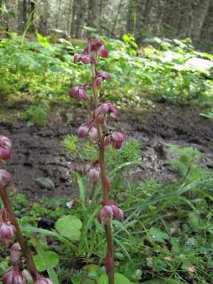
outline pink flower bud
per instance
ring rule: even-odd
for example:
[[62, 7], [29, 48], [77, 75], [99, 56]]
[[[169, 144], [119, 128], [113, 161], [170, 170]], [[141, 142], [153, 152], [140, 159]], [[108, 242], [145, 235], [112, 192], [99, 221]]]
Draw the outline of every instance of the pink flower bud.
[[125, 139], [125, 135], [123, 133], [119, 132], [113, 132], [111, 135], [111, 141], [112, 145], [115, 149], [119, 149], [121, 148], [123, 143]]
[[98, 136], [98, 132], [96, 127], [91, 127], [89, 130], [89, 135], [90, 139], [94, 141], [97, 140]]
[[97, 182], [100, 176], [100, 168], [101, 167], [98, 166], [90, 168], [87, 174], [91, 181], [93, 182]]
[[86, 124], [81, 126], [80, 126], [77, 131], [77, 134], [79, 138], [84, 138], [88, 136], [89, 128]]
[[0, 188], [4, 188], [10, 183], [11, 179], [12, 178], [10, 173], [7, 171], [3, 169], [0, 169]]
[[98, 51], [98, 55], [99, 55], [103, 58], [108, 58], [109, 54], [108, 50], [103, 46], [105, 45], [102, 45]]
[[12, 224], [6, 223], [1, 223], [0, 226], [0, 240], [1, 240], [7, 244], [11, 242], [15, 235], [15, 228]]
[[86, 100], [88, 99], [85, 88], [87, 88], [83, 85], [78, 85], [80, 86], [76, 86], [71, 89], [69, 93], [69, 96], [72, 97], [82, 100]]
[[8, 138], [4, 136], [0, 135], [0, 160], [9, 160], [11, 157], [12, 144], [9, 138]]
[[109, 205], [105, 205], [100, 211], [98, 217], [99, 221], [103, 224], [107, 224], [113, 216], [113, 211], [111, 206]]
[[22, 252], [21, 251], [21, 247], [19, 243], [15, 243], [15, 245], [14, 243], [10, 249], [10, 258], [12, 263], [15, 264], [19, 262]]
[[14, 267], [9, 270], [9, 271], [4, 274], [2, 280], [3, 284], [26, 284], [26, 281], [18, 267]]
[[35, 284], [53, 284], [51, 280], [47, 278], [40, 276], [39, 277], [36, 281]]

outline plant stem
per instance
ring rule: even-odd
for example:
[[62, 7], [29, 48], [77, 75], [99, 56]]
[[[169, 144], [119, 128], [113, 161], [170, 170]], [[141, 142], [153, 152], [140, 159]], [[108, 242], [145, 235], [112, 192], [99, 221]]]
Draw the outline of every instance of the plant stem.
[[112, 225], [112, 221], [111, 219], [109, 223], [105, 225], [105, 230], [107, 241], [107, 257], [111, 260], [108, 271], [107, 270], [109, 284], [115, 284], [114, 267], [114, 251], [113, 242]]
[[16, 232], [15, 231], [17, 240], [21, 246], [22, 252], [26, 260], [26, 263], [27, 267], [31, 274], [34, 280], [36, 280], [37, 276], [38, 273], [33, 260], [31, 251], [29, 247], [28, 246], [27, 242], [22, 233], [16, 217], [12, 208], [7, 192], [5, 188], [0, 188], [0, 195], [5, 208], [7, 212], [11, 223], [15, 226]]
[[[100, 170], [101, 180], [103, 192], [103, 202], [105, 202], [109, 200], [109, 196], [110, 186], [108, 178], [106, 169], [105, 156], [104, 134], [103, 127], [101, 124], [97, 123], [98, 138], [99, 144], [99, 158]], [[110, 219], [108, 223], [104, 225], [107, 243], [107, 256], [110, 260], [110, 264], [107, 268], [108, 282], [110, 284], [115, 284], [114, 269], [114, 255], [113, 257], [114, 252], [113, 241], [112, 224], [112, 220]], [[92, 85], [93, 93], [95, 108], [96, 108], [99, 102], [98, 99], [98, 91], [95, 83], [96, 73], [96, 65], [93, 63], [91, 64], [92, 68]]]

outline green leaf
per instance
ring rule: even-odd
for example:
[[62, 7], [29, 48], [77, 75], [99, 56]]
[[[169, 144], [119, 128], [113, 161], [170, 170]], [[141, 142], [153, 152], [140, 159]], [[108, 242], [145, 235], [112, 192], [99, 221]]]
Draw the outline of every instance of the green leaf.
[[60, 283], [57, 275], [54, 269], [52, 268], [50, 268], [46, 271], [48, 271], [48, 274], [50, 278], [53, 283], [54, 284], [59, 284]]
[[45, 251], [40, 249], [38, 254], [33, 257], [34, 260], [37, 268], [40, 272], [53, 268], [57, 266], [59, 262], [59, 258], [57, 254], [58, 253], [56, 253], [52, 251]]
[[[123, 275], [119, 273], [115, 273], [115, 284], [132, 284], [132, 282], [131, 282]], [[105, 273], [101, 275], [98, 280], [98, 284], [108, 284], [108, 278], [106, 273]]]
[[69, 240], [76, 241], [80, 240], [82, 224], [81, 220], [75, 216], [67, 215], [68, 216], [64, 216], [57, 221], [55, 225], [55, 227], [59, 234], [60, 234], [64, 237], [68, 238]]
[[149, 233], [148, 233], [151, 238], [155, 241], [159, 242], [163, 242], [165, 240], [169, 238], [168, 234], [157, 228], [152, 227], [149, 231]]

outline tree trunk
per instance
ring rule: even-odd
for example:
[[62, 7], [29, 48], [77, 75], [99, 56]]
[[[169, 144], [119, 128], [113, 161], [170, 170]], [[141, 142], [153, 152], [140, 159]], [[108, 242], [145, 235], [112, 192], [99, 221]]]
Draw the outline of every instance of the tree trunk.
[[48, 21], [50, 17], [49, 16], [49, 4], [48, 0], [43, 0], [41, 5], [39, 7], [39, 15], [40, 13], [39, 26], [38, 30], [41, 34], [45, 35], [48, 35], [49, 30]]
[[[210, 7], [210, 0], [199, 0], [198, 3], [194, 4], [192, 24], [192, 27], [191, 36], [194, 41], [198, 41], [200, 38], [203, 25], [204, 25], [205, 19], [208, 13], [208, 11]], [[213, 15], [212, 16], [213, 18]]]
[[19, 0], [18, 3], [18, 30], [21, 34], [23, 32], [26, 26], [27, 20], [27, 0]]

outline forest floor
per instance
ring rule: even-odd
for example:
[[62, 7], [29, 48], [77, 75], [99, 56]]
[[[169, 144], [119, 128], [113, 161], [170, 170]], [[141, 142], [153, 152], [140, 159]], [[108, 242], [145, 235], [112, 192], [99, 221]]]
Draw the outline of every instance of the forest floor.
[[[77, 187], [70, 177], [70, 175], [78, 161], [68, 153], [66, 151], [63, 145], [63, 139], [68, 134], [75, 134], [77, 127], [85, 121], [86, 113], [79, 109], [71, 109], [62, 110], [64, 109], [55, 110], [50, 116], [50, 120], [47, 126], [40, 128], [19, 120], [14, 122], [8, 121], [0, 122], [0, 133], [7, 135], [12, 139], [14, 146], [12, 161], [8, 163], [8, 167], [14, 175], [14, 181], [18, 191], [27, 193], [31, 199], [37, 199], [44, 196], [65, 196], [69, 195], [72, 197], [77, 194]], [[199, 115], [199, 110], [193, 107], [186, 106], [186, 107], [162, 103], [157, 103], [154, 108], [144, 111], [139, 111], [131, 110], [121, 113], [119, 120], [119, 128], [130, 136], [140, 140], [142, 146], [142, 163], [130, 173], [131, 177], [138, 180], [143, 180], [147, 178], [157, 178], [158, 180], [168, 182], [175, 178], [175, 173], [169, 169], [168, 162], [169, 154], [167, 145], [172, 144], [195, 147], [203, 153], [202, 163], [209, 168], [213, 168], [213, 125], [212, 120], [205, 119]], [[9, 109], [8, 112], [14, 112], [14, 109]], [[66, 117], [63, 113], [67, 113]]]

